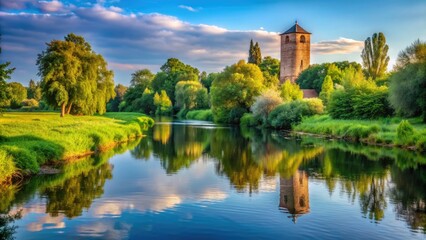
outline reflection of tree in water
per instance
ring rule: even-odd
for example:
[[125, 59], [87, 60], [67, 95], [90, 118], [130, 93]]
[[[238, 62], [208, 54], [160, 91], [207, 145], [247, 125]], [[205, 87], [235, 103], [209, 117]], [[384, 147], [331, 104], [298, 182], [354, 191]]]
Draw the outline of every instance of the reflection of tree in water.
[[395, 203], [395, 210], [399, 218], [405, 219], [412, 228], [421, 230], [426, 234], [426, 191], [425, 193], [426, 185], [426, 167], [424, 166], [417, 169], [409, 169], [401, 170], [395, 166], [391, 170], [391, 174], [394, 184], [390, 191], [390, 197]]
[[93, 199], [101, 196], [104, 192], [104, 185], [107, 179], [112, 179], [112, 166], [108, 163], [104, 163], [99, 167], [83, 173], [79, 175], [66, 180], [60, 185], [50, 188], [46, 188], [41, 194], [47, 198], [46, 212], [50, 213], [53, 216], [58, 216], [59, 213], [63, 213], [70, 218], [80, 216], [84, 208], [88, 209], [92, 203]]
[[158, 124], [160, 125], [155, 125], [153, 129], [152, 148], [154, 155], [159, 158], [163, 167], [166, 171], [169, 174], [178, 172], [181, 168], [190, 166], [194, 160], [199, 159], [208, 147], [210, 140], [211, 130], [206, 128], [201, 128], [192, 126], [178, 125], [168, 125]]
[[0, 213], [0, 239], [4, 240], [8, 240], [15, 239], [13, 236], [16, 232], [17, 226], [13, 225], [14, 221], [19, 219], [21, 218], [21, 214], [19, 211], [18, 213], [12, 214], [6, 214]]

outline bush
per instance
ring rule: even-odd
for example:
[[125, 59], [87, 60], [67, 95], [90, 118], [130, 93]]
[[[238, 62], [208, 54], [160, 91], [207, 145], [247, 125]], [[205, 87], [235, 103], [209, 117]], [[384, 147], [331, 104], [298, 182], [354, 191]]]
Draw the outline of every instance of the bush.
[[240, 126], [243, 127], [252, 127], [257, 126], [262, 124], [262, 122], [252, 114], [250, 113], [245, 113], [241, 119], [240, 120]]
[[306, 102], [306, 103], [308, 107], [310, 112], [309, 115], [311, 115], [322, 114], [324, 111], [324, 107], [323, 102], [321, 99], [317, 98], [311, 98], [309, 99], [305, 99], [302, 101]]
[[212, 110], [208, 109], [206, 110], [195, 110], [187, 112], [186, 117], [186, 119], [200, 120], [203, 121], [213, 121], [213, 115]]
[[23, 106], [32, 107], [36, 108], [39, 107], [39, 102], [37, 100], [33, 99], [24, 99], [21, 104]]
[[295, 101], [283, 104], [274, 109], [270, 114], [268, 118], [268, 122], [273, 128], [282, 129], [291, 129], [292, 126], [301, 122], [303, 116], [307, 116], [312, 115], [310, 110], [306, 101]]
[[410, 123], [406, 120], [402, 120], [398, 126], [397, 129], [397, 141], [395, 141], [399, 144], [405, 145], [410, 143], [414, 134], [414, 129]]
[[260, 119], [265, 123], [266, 123], [268, 116], [273, 109], [277, 106], [283, 102], [283, 101], [278, 92], [273, 90], [268, 90], [263, 92], [260, 96], [256, 97], [254, 103], [251, 107], [251, 111], [253, 112], [253, 116]]

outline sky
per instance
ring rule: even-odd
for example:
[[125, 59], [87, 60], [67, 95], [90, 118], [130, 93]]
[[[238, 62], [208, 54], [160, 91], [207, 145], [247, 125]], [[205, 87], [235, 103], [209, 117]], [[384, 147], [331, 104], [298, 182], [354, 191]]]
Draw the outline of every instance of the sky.
[[212, 1], [192, 0], [179, 1], [174, 0], [3, 0], [0, 3], [1, 62], [10, 61], [16, 69], [10, 81], [22, 82], [26, 86], [31, 78], [38, 81], [36, 61], [37, 55], [46, 49], [46, 43], [54, 40], [62, 40], [67, 34], [72, 32], [85, 38], [92, 46], [93, 50], [104, 56], [115, 75], [115, 82], [126, 85], [130, 84], [131, 73], [139, 69], [147, 68], [156, 73], [168, 58], [174, 57], [203, 71], [210, 72], [217, 72], [241, 59], [247, 59], [250, 39], [259, 42], [263, 56], [280, 57], [279, 34], [294, 25], [296, 19], [303, 28], [312, 33], [311, 40], [311, 64], [346, 60], [361, 62], [360, 55], [366, 38], [377, 32], [384, 32], [389, 46], [390, 66], [391, 70], [399, 52], [418, 39], [426, 41], [426, 0], [304, 0], [216, 0]]

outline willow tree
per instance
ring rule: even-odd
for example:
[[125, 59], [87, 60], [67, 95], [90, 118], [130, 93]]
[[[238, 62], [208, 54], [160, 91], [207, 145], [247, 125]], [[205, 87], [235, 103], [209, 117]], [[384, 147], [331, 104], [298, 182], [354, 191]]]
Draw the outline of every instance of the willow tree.
[[91, 115], [97, 112], [103, 114], [106, 110], [106, 103], [115, 96], [113, 76], [113, 72], [108, 70], [106, 62], [103, 57], [92, 50], [90, 44], [86, 42], [84, 38], [71, 33], [66, 36], [64, 41], [54, 40], [47, 44], [47, 49], [38, 55], [37, 63], [39, 71], [38, 73], [42, 80], [41, 84], [43, 92], [48, 104], [52, 106], [61, 108], [61, 117], [72, 112], [76, 114], [87, 114]]
[[389, 61], [388, 51], [389, 47], [386, 43], [386, 39], [383, 33], [379, 32], [373, 34], [372, 38], [368, 37], [364, 43], [364, 48], [361, 56], [363, 61], [363, 65], [367, 73], [367, 77], [371, 77], [374, 80], [383, 76], [386, 72]]

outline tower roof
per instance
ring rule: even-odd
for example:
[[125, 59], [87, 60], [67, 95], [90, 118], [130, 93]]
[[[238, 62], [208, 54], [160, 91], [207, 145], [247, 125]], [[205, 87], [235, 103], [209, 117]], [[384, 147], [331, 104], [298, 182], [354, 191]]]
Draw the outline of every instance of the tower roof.
[[296, 21], [295, 25], [294, 25], [289, 29], [280, 35], [294, 33], [299, 33], [312, 34], [308, 32], [301, 27], [300, 26], [297, 22], [298, 21]]

